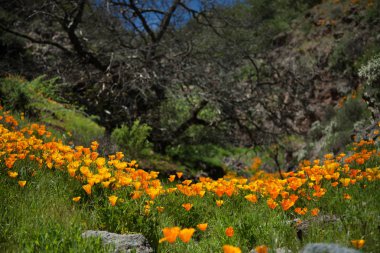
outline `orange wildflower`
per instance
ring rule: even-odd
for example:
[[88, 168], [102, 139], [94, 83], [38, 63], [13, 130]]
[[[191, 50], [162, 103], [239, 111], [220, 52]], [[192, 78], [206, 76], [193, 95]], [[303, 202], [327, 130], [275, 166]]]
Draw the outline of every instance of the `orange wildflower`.
[[344, 199], [350, 200], [351, 198], [351, 196], [349, 194], [345, 193], [343, 195]]
[[192, 180], [185, 180], [181, 183], [188, 186], [192, 183]]
[[235, 247], [230, 245], [224, 245], [223, 248], [223, 252], [226, 253], [240, 253], [242, 252], [240, 248], [239, 247]]
[[171, 182], [173, 182], [174, 181], [176, 176], [174, 175], [170, 175], [168, 180]]
[[361, 239], [359, 240], [351, 240], [351, 244], [356, 248], [359, 249], [363, 248], [364, 244], [365, 244], [365, 240]]
[[200, 223], [202, 224], [198, 224], [197, 227], [199, 230], [204, 231], [207, 229], [208, 225], [207, 223]]
[[305, 215], [306, 214], [308, 209], [306, 208], [307, 207], [303, 208], [298, 207], [294, 209], [295, 212], [300, 215]]
[[260, 246], [255, 247], [255, 251], [258, 253], [267, 253], [268, 251], [268, 247], [264, 245], [260, 245]]
[[87, 185], [83, 185], [82, 187], [86, 192], [89, 196], [91, 194], [91, 190], [92, 186], [89, 184], [85, 184]]
[[142, 193], [141, 191], [134, 191], [131, 198], [134, 200], [139, 199], [141, 197]]
[[285, 211], [287, 210], [294, 205], [294, 201], [293, 201], [289, 199], [285, 199], [281, 201], [281, 205], [283, 210]]
[[225, 231], [226, 236], [231, 237], [234, 235], [234, 231], [233, 227], [228, 227]]
[[74, 197], [71, 199], [75, 202], [79, 202], [81, 198], [79, 195], [78, 197]]
[[92, 151], [96, 151], [99, 146], [99, 143], [97, 141], [93, 141], [91, 144], [91, 147]]
[[183, 206], [186, 210], [187, 211], [188, 211], [194, 206], [190, 203], [184, 203], [186, 204], [182, 204], [182, 208]]
[[221, 205], [223, 205], [224, 201], [222, 200], [217, 200], [216, 203], [219, 208]]
[[19, 186], [23, 188], [25, 185], [26, 185], [27, 181], [18, 181]]
[[195, 231], [195, 229], [193, 228], [184, 228], [186, 229], [182, 229], [179, 233], [179, 236], [181, 240], [185, 243], [188, 243], [190, 240], [192, 236]]
[[9, 177], [14, 178], [18, 176], [18, 173], [17, 172], [9, 171], [8, 170], [8, 175]]
[[311, 215], [313, 216], [317, 216], [319, 214], [320, 210], [317, 208], [315, 208], [311, 210]]
[[176, 172], [177, 177], [180, 178], [184, 175], [183, 174], [182, 172]]
[[114, 195], [108, 197], [109, 201], [112, 206], [115, 206], [117, 201], [118, 197]]
[[343, 178], [339, 180], [345, 188], [346, 187], [350, 184], [351, 179], [350, 181], [350, 178]]
[[175, 242], [180, 231], [180, 228], [178, 227], [173, 227], [171, 228], [167, 227], [162, 230], [164, 235], [164, 238], [160, 239], [159, 242], [159, 243], [163, 243], [161, 242], [166, 241], [170, 243], [174, 243]]
[[267, 204], [269, 208], [274, 209], [279, 205], [272, 199], [270, 197], [267, 201]]
[[246, 196], [245, 195], [245, 199], [246, 199], [251, 202], [253, 203], [257, 203], [258, 200], [256, 195], [250, 194]]

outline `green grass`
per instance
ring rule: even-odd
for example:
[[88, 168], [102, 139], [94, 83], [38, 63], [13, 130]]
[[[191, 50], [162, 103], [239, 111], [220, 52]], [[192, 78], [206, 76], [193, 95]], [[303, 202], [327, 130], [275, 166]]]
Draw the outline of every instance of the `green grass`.
[[[358, 184], [340, 192], [328, 191], [325, 197], [318, 204], [321, 210], [321, 215], [334, 215], [339, 219], [333, 223], [320, 223], [308, 217], [304, 218], [311, 221], [302, 242], [297, 238], [296, 229], [289, 223], [294, 217], [278, 208], [271, 212], [264, 201], [254, 204], [247, 201], [242, 196], [231, 198], [224, 198], [225, 202], [219, 209], [215, 204], [215, 197], [207, 194], [203, 199], [174, 194], [159, 197], [153, 206], [165, 206], [165, 212], [148, 218], [143, 216], [139, 206], [134, 204], [112, 207], [104, 203], [89, 200], [87, 204], [78, 205], [71, 201], [72, 196], [76, 196], [80, 190], [78, 183], [68, 179], [66, 175], [56, 171], [39, 171], [22, 190], [17, 184], [17, 180], [7, 178], [4, 174], [0, 176], [0, 214], [2, 218], [0, 224], [0, 252], [107, 252], [107, 248], [102, 248], [99, 240], [85, 240], [80, 237], [81, 231], [91, 228], [100, 228], [120, 232], [142, 232], [152, 241], [152, 233], [157, 238], [162, 237], [161, 228], [168, 226], [194, 227], [200, 223], [208, 223], [210, 227], [204, 232], [197, 230], [189, 244], [179, 242], [172, 244], [165, 243], [153, 245], [160, 252], [219, 252], [224, 244], [238, 245], [245, 253], [255, 246], [264, 244], [272, 248], [284, 247], [296, 251], [309, 242], [332, 242], [350, 247], [350, 239], [355, 238], [366, 238], [365, 252], [375, 252], [380, 245], [377, 239], [380, 235], [378, 228], [380, 204], [379, 181], [369, 183], [365, 189]], [[225, 237], [225, 229], [230, 226], [236, 230], [233, 238]], [[188, 213], [180, 206], [188, 201], [195, 206]], [[350, 194], [353, 198], [347, 201], [340, 197], [344, 192]]]
[[0, 203], [0, 252], [108, 252], [107, 248], [102, 247], [99, 240], [81, 238], [81, 232], [88, 228], [92, 228], [96, 227], [96, 218], [92, 212], [87, 210], [86, 207], [79, 207], [73, 204], [71, 199], [78, 186], [65, 175], [51, 171], [39, 171], [27, 184], [22, 190], [15, 179], [9, 179], [2, 170], [0, 173], [0, 197], [2, 201]]

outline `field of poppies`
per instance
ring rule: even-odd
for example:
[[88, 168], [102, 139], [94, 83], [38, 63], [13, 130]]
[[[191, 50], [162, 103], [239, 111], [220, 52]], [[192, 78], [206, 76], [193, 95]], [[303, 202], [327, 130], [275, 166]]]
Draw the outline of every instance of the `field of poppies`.
[[[368, 138], [352, 143], [344, 154], [327, 154], [317, 160], [300, 162], [297, 170], [279, 175], [267, 173], [257, 169], [257, 158], [252, 166], [256, 169], [253, 177], [245, 178], [230, 174], [217, 180], [201, 177], [197, 180], [187, 178], [182, 172], [174, 173], [167, 178], [161, 178], [158, 172], [139, 169], [138, 161], [126, 161], [122, 152], [105, 157], [98, 153], [99, 144], [95, 141], [88, 147], [66, 145], [43, 125], [27, 123], [21, 114], [18, 119], [1, 108], [0, 117], [0, 196], [2, 200], [0, 207], [0, 250], [12, 252], [30, 251], [69, 252], [87, 251], [96, 252], [107, 252], [108, 248], [102, 247], [99, 240], [85, 240], [80, 237], [81, 230], [96, 229], [120, 233], [143, 233], [157, 252], [248, 252], [255, 248], [257, 252], [268, 252], [280, 248], [296, 252], [309, 242], [333, 242], [347, 247], [358, 248], [365, 252], [378, 252], [380, 233], [380, 153], [378, 141]], [[380, 124], [369, 136], [379, 136]]]

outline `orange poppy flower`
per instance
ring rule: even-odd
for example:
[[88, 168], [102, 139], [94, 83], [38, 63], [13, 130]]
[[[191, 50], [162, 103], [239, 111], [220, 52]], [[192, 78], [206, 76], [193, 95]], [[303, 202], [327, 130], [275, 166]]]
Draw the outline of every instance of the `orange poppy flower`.
[[198, 224], [197, 227], [199, 230], [204, 231], [207, 229], [208, 225], [207, 223], [200, 223], [202, 224]]
[[267, 253], [268, 251], [268, 247], [264, 245], [260, 245], [260, 246], [255, 247], [255, 251], [258, 253]]
[[118, 197], [114, 195], [108, 197], [109, 201], [112, 206], [115, 206], [117, 201]]
[[217, 200], [216, 203], [219, 208], [221, 205], [223, 205], [224, 201], [222, 200]]
[[176, 172], [177, 177], [180, 178], [184, 175], [183, 174], [182, 172]]
[[349, 200], [351, 199], [351, 196], [349, 194], [345, 193], [343, 195], [344, 199]]
[[141, 191], [134, 191], [131, 198], [134, 200], [139, 199], [141, 197], [142, 193]]
[[91, 194], [91, 190], [92, 186], [89, 184], [85, 184], [87, 185], [83, 185], [82, 187], [86, 192], [89, 196]]
[[170, 175], [168, 180], [171, 182], [173, 182], [174, 181], [176, 176], [174, 175]]
[[365, 244], [365, 240], [361, 239], [359, 240], [351, 240], [351, 244], [356, 248], [359, 249], [363, 248], [364, 244]]
[[164, 235], [164, 238], [160, 239], [159, 242], [159, 243], [163, 243], [161, 242], [166, 241], [170, 243], [174, 243], [175, 242], [180, 231], [180, 228], [178, 227], [170, 227], [172, 228], [167, 227], [162, 230]]
[[250, 195], [245, 196], [245, 200], [246, 199], [251, 202], [253, 203], [257, 203], [258, 200], [256, 195], [252, 194], [248, 194]]
[[311, 215], [313, 216], [317, 216], [319, 214], [320, 210], [317, 208], [315, 208], [311, 210]]
[[8, 175], [9, 177], [14, 178], [18, 176], [18, 173], [17, 172], [9, 171], [8, 170]]
[[294, 205], [294, 202], [292, 200], [288, 199], [285, 199], [281, 201], [281, 205], [283, 210], [285, 211], [287, 210]]
[[298, 207], [294, 209], [295, 212], [300, 215], [305, 215], [306, 214], [308, 209], [306, 208], [307, 207], [303, 208]]
[[240, 253], [242, 252], [240, 248], [239, 247], [235, 247], [230, 245], [224, 245], [223, 248], [223, 252], [226, 253]]
[[187, 211], [188, 211], [194, 206], [190, 203], [184, 203], [186, 204], [182, 204], [182, 208], [183, 206], [186, 210]]
[[186, 229], [182, 229], [179, 233], [179, 236], [181, 240], [185, 243], [188, 243], [190, 240], [192, 236], [195, 231], [195, 229], [193, 228], [184, 228]]
[[225, 231], [226, 236], [231, 237], [234, 235], [234, 231], [233, 227], [228, 227]]
[[75, 202], [79, 202], [81, 198], [79, 195], [78, 197], [74, 197], [71, 199]]
[[19, 186], [23, 188], [25, 185], [26, 185], [27, 181], [18, 181]]
[[274, 209], [279, 205], [272, 199], [270, 197], [267, 201], [267, 204], [269, 208]]

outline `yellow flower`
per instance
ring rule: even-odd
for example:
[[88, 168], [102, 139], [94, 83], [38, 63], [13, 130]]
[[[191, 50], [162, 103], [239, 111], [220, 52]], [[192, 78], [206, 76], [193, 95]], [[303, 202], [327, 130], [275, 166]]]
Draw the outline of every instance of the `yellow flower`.
[[181, 240], [185, 243], [188, 243], [190, 240], [192, 236], [195, 231], [195, 229], [193, 228], [184, 228], [186, 229], [182, 229], [179, 233], [179, 236]]
[[109, 201], [112, 206], [115, 206], [117, 201], [118, 197], [114, 195], [108, 197]]
[[164, 211], [164, 207], [160, 206], [158, 206], [156, 207], [158, 212], [160, 212], [160, 213]]
[[75, 202], [79, 202], [81, 198], [79, 195], [78, 197], [75, 197], [71, 199]]
[[239, 247], [235, 247], [230, 245], [224, 245], [223, 248], [223, 252], [226, 253], [240, 253], [242, 252], [240, 248]]
[[208, 225], [207, 223], [200, 223], [202, 224], [198, 224], [197, 227], [199, 230], [204, 231], [207, 229]]
[[25, 185], [26, 185], [27, 181], [18, 181], [19, 186], [23, 188]]
[[8, 172], [9, 177], [14, 178], [18, 176], [18, 173], [17, 172], [9, 171]]
[[221, 205], [223, 205], [224, 201], [222, 200], [217, 200], [216, 203], [219, 208]]

